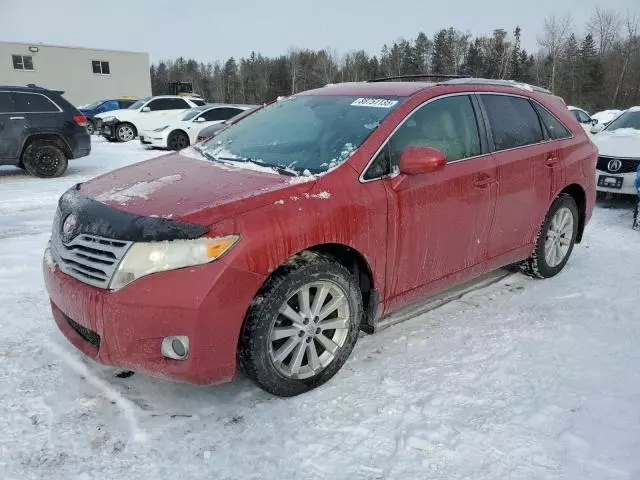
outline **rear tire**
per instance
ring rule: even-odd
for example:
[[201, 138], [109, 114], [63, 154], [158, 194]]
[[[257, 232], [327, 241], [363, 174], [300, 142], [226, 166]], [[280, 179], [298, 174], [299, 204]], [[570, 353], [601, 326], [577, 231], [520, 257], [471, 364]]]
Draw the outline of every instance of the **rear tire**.
[[576, 201], [570, 195], [561, 194], [552, 204], [537, 236], [535, 249], [533, 255], [522, 264], [521, 268], [524, 273], [535, 278], [549, 278], [558, 274], [564, 267], [568, 261], [574, 247], [578, 231], [579, 217]]
[[347, 360], [356, 343], [363, 312], [361, 292], [353, 275], [343, 266], [330, 257], [311, 252], [303, 252], [271, 277], [250, 306], [241, 335], [238, 355], [240, 364], [248, 376], [263, 389], [275, 395], [286, 397], [298, 395], [321, 385], [334, 376]]
[[137, 133], [135, 128], [132, 124], [124, 122], [117, 125], [116, 128], [116, 137], [119, 142], [128, 142], [132, 140], [136, 137]]
[[190, 145], [190, 141], [188, 135], [181, 131], [174, 131], [168, 136], [167, 145], [170, 150], [180, 150], [186, 148]]
[[61, 176], [66, 170], [68, 165], [68, 161], [66, 153], [56, 144], [45, 140], [36, 140], [27, 146], [23, 154], [22, 163], [26, 171], [32, 175], [42, 178], [53, 178]]

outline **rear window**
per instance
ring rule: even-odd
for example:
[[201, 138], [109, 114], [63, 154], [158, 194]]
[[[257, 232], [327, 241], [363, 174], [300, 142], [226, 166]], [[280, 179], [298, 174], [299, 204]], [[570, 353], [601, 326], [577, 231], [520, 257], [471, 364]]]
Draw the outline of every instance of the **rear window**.
[[58, 112], [59, 110], [47, 97], [41, 94], [22, 92], [13, 92], [12, 96], [15, 104], [15, 112], [34, 113], [39, 113]]
[[192, 103], [193, 103], [198, 106], [204, 106], [205, 104], [204, 100], [195, 99], [191, 99]]
[[544, 137], [538, 116], [530, 102], [524, 98], [506, 95], [479, 95], [485, 106], [492, 132], [496, 150], [504, 150], [538, 143], [543, 141]]

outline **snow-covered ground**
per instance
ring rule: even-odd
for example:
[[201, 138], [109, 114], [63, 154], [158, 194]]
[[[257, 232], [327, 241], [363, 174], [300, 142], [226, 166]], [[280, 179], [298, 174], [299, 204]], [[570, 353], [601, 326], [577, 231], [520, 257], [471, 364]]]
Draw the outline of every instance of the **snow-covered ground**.
[[138, 144], [95, 143], [91, 157], [73, 161], [66, 177], [54, 180], [35, 179], [16, 169], [0, 168], [0, 479], [10, 479], [252, 479], [560, 479], [640, 479], [640, 236], [631, 229], [631, 204], [600, 205], [564, 273], [548, 281], [534, 281], [517, 274], [445, 306], [375, 335], [361, 338], [349, 362], [333, 380], [313, 392], [291, 399], [273, 398], [242, 378], [218, 387], [200, 388], [157, 380], [140, 375], [118, 379], [116, 371], [87, 361], [67, 343], [52, 321], [39, 267], [58, 196], [74, 183], [111, 169], [160, 154], [142, 150]]

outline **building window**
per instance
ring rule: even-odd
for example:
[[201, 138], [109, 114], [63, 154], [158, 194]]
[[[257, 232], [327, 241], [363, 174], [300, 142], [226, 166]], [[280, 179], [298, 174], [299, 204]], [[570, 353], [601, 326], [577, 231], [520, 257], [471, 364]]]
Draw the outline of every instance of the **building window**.
[[13, 66], [15, 70], [34, 70], [32, 56], [20, 55], [12, 55]]
[[92, 69], [94, 74], [109, 75], [110, 73], [110, 69], [109, 62], [105, 61], [94, 61], [96, 60], [92, 61]]

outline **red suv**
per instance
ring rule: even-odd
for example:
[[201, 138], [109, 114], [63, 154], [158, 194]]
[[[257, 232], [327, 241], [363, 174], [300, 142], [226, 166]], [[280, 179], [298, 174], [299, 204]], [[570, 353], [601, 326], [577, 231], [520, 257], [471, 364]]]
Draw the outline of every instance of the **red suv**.
[[340, 84], [298, 94], [266, 106], [201, 145], [115, 171], [74, 187], [61, 197], [43, 269], [54, 317], [60, 329], [77, 348], [99, 362], [196, 384], [212, 384], [233, 378], [238, 363], [263, 389], [282, 397], [299, 394], [326, 382], [342, 367], [353, 349], [360, 329], [375, 331], [378, 320], [401, 307], [505, 265], [519, 263], [526, 273], [543, 279], [560, 273], [581, 236], [594, 206], [596, 148], [560, 99], [536, 87], [505, 82], [464, 79], [440, 83], [386, 82]]

